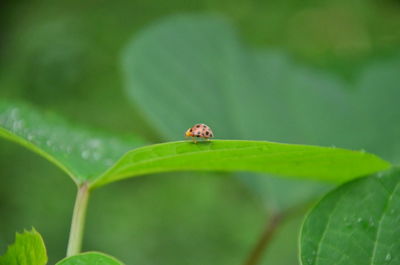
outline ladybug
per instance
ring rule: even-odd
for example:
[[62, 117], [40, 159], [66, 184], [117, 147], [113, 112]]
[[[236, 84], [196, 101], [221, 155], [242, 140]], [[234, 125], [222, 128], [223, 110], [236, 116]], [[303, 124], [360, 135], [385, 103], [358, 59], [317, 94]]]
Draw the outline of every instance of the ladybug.
[[195, 144], [196, 142], [196, 141], [194, 137], [203, 138], [207, 140], [208, 140], [213, 137], [213, 133], [210, 127], [204, 124], [197, 124], [187, 130], [185, 134], [186, 137], [192, 137], [192, 138]]

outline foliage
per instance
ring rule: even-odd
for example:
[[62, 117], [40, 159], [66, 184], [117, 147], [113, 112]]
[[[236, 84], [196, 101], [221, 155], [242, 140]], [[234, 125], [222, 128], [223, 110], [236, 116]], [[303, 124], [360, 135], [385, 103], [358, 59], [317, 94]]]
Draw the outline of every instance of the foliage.
[[399, 224], [400, 208], [400, 172], [398, 168], [389, 172], [381, 173], [368, 177], [352, 181], [343, 185], [323, 198], [307, 216], [303, 226], [300, 242], [302, 264], [306, 265], [345, 264], [357, 264], [361, 265], [374, 264], [386, 265], [387, 264], [400, 264], [400, 244], [399, 240], [400, 232]]
[[[127, 177], [159, 172], [187, 170], [212, 170], [225, 171], [250, 170], [284, 175], [291, 178], [268, 178], [265, 174], [240, 172], [235, 173], [253, 192], [263, 197], [270, 212], [281, 212], [323, 193], [329, 186], [304, 181], [310, 177], [342, 181], [389, 167], [388, 163], [370, 154], [335, 148], [322, 148], [324, 155], [316, 160], [320, 166], [305, 166], [314, 161], [310, 155], [320, 151], [319, 147], [290, 145], [267, 142], [263, 140], [326, 146], [338, 146], [355, 150], [365, 149], [393, 162], [399, 162], [399, 112], [397, 107], [400, 59], [398, 55], [389, 56], [387, 60], [381, 59], [382, 47], [398, 49], [396, 7], [392, 0], [376, 4], [350, 0], [345, 3], [325, 3], [312, 6], [308, 3], [277, 5], [270, 3], [233, 1], [229, 7], [217, 1], [182, 8], [179, 1], [173, 1], [160, 11], [132, 16], [132, 10], [148, 9], [148, 4], [114, 2], [110, 4], [82, 5], [71, 2], [60, 7], [50, 1], [25, 3], [14, 8], [16, 22], [2, 40], [11, 41], [4, 45], [0, 78], [0, 94], [25, 98], [75, 118], [117, 131], [135, 132], [149, 139], [177, 140], [188, 126], [200, 121], [211, 125], [219, 138], [240, 140], [216, 140], [196, 145], [184, 141], [144, 146], [146, 142], [135, 137], [102, 132], [75, 125], [52, 113], [45, 113], [31, 106], [10, 101], [0, 103], [0, 113], [11, 112], [0, 118], [4, 128], [0, 130], [2, 136], [40, 154], [70, 175], [78, 187], [88, 180], [93, 188]], [[383, 214], [381, 227], [375, 228], [375, 211], [364, 217], [365, 212], [356, 211], [348, 215], [366, 228], [364, 232], [349, 223], [348, 231], [362, 237], [383, 234], [385, 245], [377, 239], [373, 254], [352, 246], [360, 238], [351, 239], [337, 249], [331, 249], [329, 244], [337, 231], [328, 228], [320, 241], [315, 227], [344, 218], [342, 201], [352, 205], [355, 194], [341, 194], [342, 188], [365, 194], [357, 203], [358, 209], [382, 209], [382, 200], [370, 179], [380, 178], [395, 199], [395, 180], [382, 173], [345, 184], [327, 196], [310, 214], [307, 221], [316, 226], [304, 226], [303, 263], [330, 264], [341, 254], [342, 261], [398, 264], [397, 256], [385, 244], [397, 250], [398, 246], [386, 230], [395, 236], [399, 233], [394, 225], [387, 225], [392, 218]], [[118, 205], [125, 204], [123, 220], [118, 220], [101, 205], [98, 210], [105, 213], [103, 217], [110, 236], [109, 244], [130, 254], [132, 240], [124, 239], [127, 244], [116, 244], [115, 227], [131, 235], [142, 245], [136, 231], [141, 230], [151, 244], [150, 251], [134, 255], [149, 263], [148, 253], [157, 250], [158, 258], [152, 257], [151, 261], [168, 263], [161, 252], [180, 253], [172, 243], [174, 237], [186, 243], [181, 231], [182, 224], [171, 233], [164, 219], [151, 215], [142, 217], [146, 206], [137, 201], [137, 191], [148, 192], [155, 205], [163, 198], [155, 186], [162, 187], [166, 178], [150, 178], [147, 191], [139, 184], [103, 191], [109, 192], [108, 207], [123, 188], [135, 202], [119, 196]], [[1, 197], [16, 198], [11, 204], [16, 213], [4, 215], [1, 223], [25, 222], [29, 219], [13, 216], [39, 211], [17, 208], [12, 203], [23, 200], [24, 189], [39, 190], [49, 198], [57, 186], [42, 176], [53, 176], [48, 169], [36, 171], [42, 166], [32, 157], [13, 159], [13, 151], [2, 149], [4, 167]], [[155, 17], [175, 12], [173, 5], [178, 5], [180, 10], [222, 10], [233, 18], [235, 24], [248, 39], [271, 46], [279, 44], [330, 68], [328, 72], [303, 65], [282, 51], [250, 49], [238, 41], [234, 28], [225, 20], [215, 16], [180, 16], [166, 19], [135, 35], [135, 41], [129, 44], [123, 56], [126, 87], [135, 108], [128, 107], [120, 90], [111, 88], [120, 86], [115, 58], [120, 47], [132, 30]], [[239, 218], [245, 218], [243, 208], [226, 204], [242, 214], [234, 220], [236, 227], [225, 222], [219, 226], [208, 219], [195, 220], [211, 235], [222, 234], [227, 243], [224, 250], [208, 251], [224, 256], [235, 247], [244, 251], [249, 243], [236, 233], [242, 233]], [[224, 201], [228, 192], [215, 189], [211, 197], [208, 184], [198, 187], [196, 175], [186, 173], [190, 178], [180, 178], [179, 183], [187, 181], [186, 193], [165, 196], [163, 218], [174, 215], [173, 199], [184, 201], [194, 193], [199, 192], [198, 201]], [[91, 258], [111, 260], [108, 256], [98, 253], [86, 253], [68, 258], [61, 262], [93, 262]], [[284, 248], [274, 248], [275, 255], [287, 257], [288, 244], [297, 233], [284, 230]], [[268, 152], [268, 157], [284, 162], [258, 166], [266, 145], [272, 151], [286, 152]], [[198, 247], [211, 239], [216, 246], [221, 245], [221, 238], [203, 236], [204, 242], [194, 241], [186, 247], [203, 251]], [[220, 263], [213, 254], [206, 258], [220, 264], [233, 264], [244, 254], [239, 252]], [[151, 232], [142, 225], [158, 219], [164, 226]], [[180, 202], [187, 207], [215, 217], [215, 212]], [[9, 3], [2, 11], [2, 21], [13, 17]], [[301, 149], [302, 158], [287, 159], [295, 148]], [[335, 209], [330, 209], [329, 196], [340, 197]], [[171, 257], [171, 264], [186, 264], [187, 259]], [[332, 73], [336, 70], [345, 72], [351, 83]], [[347, 154], [356, 159], [361, 167], [353, 168], [355, 160], [344, 160]], [[14, 181], [18, 181], [18, 199], [12, 191]], [[320, 165], [335, 161], [334, 171]], [[135, 230], [127, 217], [129, 209], [135, 221]], [[95, 226], [91, 236], [99, 247]], [[175, 225], [180, 216], [175, 216], [168, 225]], [[251, 219], [248, 226], [255, 227], [257, 222]], [[63, 236], [52, 232], [58, 242]], [[315, 253], [315, 242], [322, 246]], [[19, 181], [12, 175], [24, 175]], [[370, 242], [361, 244], [370, 250]], [[141, 205], [133, 212], [132, 204]], [[237, 199], [244, 195], [236, 191]], [[135, 17], [128, 22], [126, 16]]]
[[[36, 231], [33, 227], [31, 231], [25, 231], [22, 233], [17, 233], [16, 236], [15, 243], [9, 247], [6, 253], [2, 256], [0, 256], [0, 265], [47, 265], [47, 258], [46, 247], [40, 234]], [[55, 265], [92, 265], [96, 264], [109, 265], [123, 265], [121, 262], [110, 256], [96, 252], [87, 252], [64, 259]]]
[[[389, 168], [389, 163], [373, 155], [363, 152], [349, 151], [344, 149], [284, 144], [258, 141], [243, 141], [215, 140], [208, 142], [193, 143], [189, 141], [183, 142], [173, 142], [148, 146], [134, 149], [122, 156], [122, 151], [117, 149], [122, 157], [103, 174], [91, 175], [98, 170], [96, 163], [102, 160], [102, 153], [98, 150], [112, 150], [113, 144], [124, 141], [114, 136], [111, 141], [107, 138], [99, 138], [98, 134], [92, 136], [90, 132], [76, 126], [69, 125], [61, 119], [55, 116], [47, 116], [34, 108], [24, 104], [2, 102], [1, 106], [0, 119], [1, 128], [0, 135], [8, 139], [16, 142], [42, 155], [68, 173], [78, 184], [81, 195], [77, 197], [76, 209], [79, 213], [71, 231], [81, 231], [86, 204], [83, 200], [80, 205], [79, 198], [87, 198], [87, 189], [83, 181], [87, 181], [94, 187], [115, 181], [123, 178], [152, 173], [185, 170], [250, 171], [260, 171], [302, 178], [315, 178], [321, 180], [342, 181]], [[60, 264], [69, 264], [77, 259], [88, 260], [97, 259], [99, 254], [91, 254], [68, 258]], [[21, 243], [17, 236], [16, 250], [10, 249], [10, 253], [15, 252], [17, 256], [22, 251], [17, 248]], [[77, 246], [71, 248], [79, 251], [81, 236], [73, 234], [73, 238], [78, 238]], [[87, 151], [89, 155], [98, 151], [99, 157], [90, 155], [86, 158], [83, 154]], [[96, 148], [86, 143], [96, 141]], [[88, 146], [95, 148], [89, 150], [81, 149]], [[82, 154], [77, 157], [77, 150]], [[35, 236], [41, 237], [34, 231]], [[122, 144], [117, 146], [127, 147]], [[89, 163], [85, 163], [90, 158]]]
[[[336, 75], [296, 63], [285, 54], [274, 50], [256, 50], [248, 47], [240, 42], [234, 28], [227, 20], [217, 16], [193, 15], [181, 15], [167, 18], [150, 26], [135, 37], [125, 48], [122, 59], [126, 91], [132, 102], [143, 110], [147, 118], [160, 133], [163, 138], [169, 140], [176, 140], [188, 126], [200, 121], [212, 127], [218, 138], [269, 140], [290, 143], [297, 142], [322, 145], [333, 145], [356, 149], [367, 149], [393, 161], [398, 161], [397, 136], [399, 112], [393, 110], [394, 102], [400, 95], [396, 85], [400, 82], [399, 76], [394, 69], [400, 68], [400, 60], [397, 56], [391, 61], [379, 64], [372, 64], [361, 71], [357, 82], [352, 86]], [[260, 176], [241, 173], [242, 179], [257, 193], [264, 197], [268, 208], [280, 211], [308, 201], [324, 191], [326, 187], [314, 183], [281, 181]], [[289, 189], [291, 196], [286, 196]]]
[[75, 126], [56, 115], [52, 113], [41, 113], [31, 106], [21, 103], [16, 103], [5, 101], [0, 101], [0, 135], [5, 138], [18, 143], [43, 156], [66, 172], [78, 184], [96, 177], [109, 167], [114, 164], [117, 159], [130, 149], [141, 145], [143, 142], [132, 136], [128, 137], [118, 136]]
[[[16, 142], [42, 155], [65, 171], [79, 184], [86, 182], [97, 186], [117, 180], [138, 175], [163, 172], [189, 170], [218, 171], [250, 171], [271, 173], [302, 178], [309, 178], [339, 182], [389, 168], [389, 163], [373, 155], [363, 152], [348, 151], [343, 149], [284, 144], [258, 141], [226, 141], [216, 140], [195, 144], [190, 141], [152, 145], [131, 150], [122, 156], [124, 152], [129, 146], [133, 146], [132, 142], [125, 142], [117, 136], [102, 137], [75, 126], [69, 126], [62, 120], [54, 116], [47, 117], [29, 106], [2, 102], [0, 110], [0, 136]], [[118, 155], [123, 157], [116, 162]]]
[[33, 227], [31, 231], [25, 231], [22, 233], [16, 233], [16, 238], [14, 244], [9, 246], [7, 251], [4, 255], [0, 257], [0, 264], [3, 265], [33, 265], [31, 264], [40, 265], [46, 265], [47, 261], [47, 256], [45, 246], [42, 238], [40, 234], [36, 231]]
[[169, 140], [179, 139], [184, 129], [197, 122], [203, 122], [213, 128], [217, 137], [224, 139], [248, 139], [277, 141], [291, 143], [301, 142], [307, 144], [332, 145], [355, 149], [366, 149], [392, 161], [400, 161], [397, 149], [400, 112], [394, 107], [400, 95], [397, 85], [400, 81], [398, 70], [400, 66], [400, 57], [394, 55], [391, 59], [371, 62], [358, 69], [354, 82], [347, 82], [338, 75], [299, 63], [283, 52], [272, 49], [259, 50], [247, 46], [240, 41], [232, 24], [218, 16], [192, 15], [181, 15], [166, 18], [142, 31], [127, 45], [122, 55], [122, 59], [126, 93], [130, 96], [131, 101], [141, 109], [156, 130], [160, 131], [162, 137]]
[[[353, 85], [330, 73], [310, 68], [296, 63], [277, 51], [254, 51], [238, 42], [234, 29], [224, 20], [217, 17], [205, 16], [177, 16], [166, 19], [142, 32], [127, 46], [123, 55], [123, 69], [125, 73], [126, 90], [132, 101], [144, 110], [148, 118], [161, 132], [165, 139], [174, 139], [178, 133], [177, 129], [184, 130], [186, 125], [201, 121], [211, 126], [221, 138], [229, 137], [243, 139], [250, 136], [255, 139], [264, 138], [289, 142], [301, 140], [311, 143], [331, 143], [354, 148], [363, 147], [376, 152], [394, 161], [398, 161], [398, 122], [399, 112], [393, 108], [399, 95], [397, 85], [400, 80], [398, 73], [400, 62], [398, 56], [383, 63], [372, 63], [360, 71]], [[272, 179], [250, 178], [246, 176], [242, 178], [252, 189], [262, 194], [267, 193], [271, 203], [271, 193], [278, 205], [290, 206], [307, 200], [311, 196], [304, 196], [304, 184], [292, 186]], [[363, 254], [353, 249], [346, 249], [340, 253], [347, 255], [348, 251], [356, 255]], [[321, 191], [320, 187], [310, 186], [311, 190]], [[332, 209], [328, 206], [324, 210], [331, 213]], [[311, 253], [305, 253], [304, 257], [309, 258]], [[335, 260], [323, 257], [328, 262]], [[175, 36], [168, 39], [164, 36]]]
[[108, 255], [102, 253], [96, 252], [86, 252], [70, 257], [66, 258], [57, 263], [56, 265], [92, 265], [96, 264], [107, 265], [123, 265], [123, 263]]
[[388, 168], [390, 164], [373, 155], [362, 152], [351, 151], [343, 149], [312, 146], [284, 144], [260, 141], [214, 140], [195, 144], [190, 142], [172, 142], [144, 147], [133, 150], [124, 155], [115, 165], [95, 182], [94, 186], [104, 184], [121, 179], [138, 175], [162, 172], [195, 170], [210, 171], [250, 171], [270, 173], [297, 178], [309, 178], [324, 181], [339, 182]]

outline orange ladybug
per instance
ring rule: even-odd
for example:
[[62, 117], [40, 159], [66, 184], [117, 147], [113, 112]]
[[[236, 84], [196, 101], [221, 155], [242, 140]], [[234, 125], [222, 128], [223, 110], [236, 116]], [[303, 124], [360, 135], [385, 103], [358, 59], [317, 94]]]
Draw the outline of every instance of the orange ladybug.
[[214, 135], [210, 127], [204, 124], [197, 124], [187, 130], [185, 134], [186, 137], [192, 137], [193, 140], [195, 144], [196, 142], [196, 141], [194, 137], [203, 138], [207, 140], [209, 140], [210, 137], [211, 139]]

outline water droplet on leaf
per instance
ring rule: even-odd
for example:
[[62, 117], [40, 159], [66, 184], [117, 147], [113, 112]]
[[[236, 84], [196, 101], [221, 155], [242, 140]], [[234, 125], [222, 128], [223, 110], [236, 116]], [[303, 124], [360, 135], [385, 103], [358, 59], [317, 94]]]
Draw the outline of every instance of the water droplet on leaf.
[[81, 157], [84, 159], [88, 159], [90, 156], [90, 152], [88, 150], [84, 150], [81, 154]]

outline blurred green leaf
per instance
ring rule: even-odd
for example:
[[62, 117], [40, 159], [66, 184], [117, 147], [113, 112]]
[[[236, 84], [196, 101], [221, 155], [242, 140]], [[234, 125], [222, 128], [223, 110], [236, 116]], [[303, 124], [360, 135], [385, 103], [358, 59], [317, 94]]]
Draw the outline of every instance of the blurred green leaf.
[[207, 171], [249, 171], [269, 173], [285, 176], [335, 182], [341, 182], [357, 177], [389, 168], [390, 164], [372, 154], [336, 148], [286, 144], [258, 141], [216, 140], [194, 144], [190, 141], [182, 142], [172, 142], [147, 146], [130, 151], [125, 155], [108, 171], [94, 182], [94, 186], [101, 185], [121, 179], [140, 175], [163, 172], [196, 170]]
[[[329, 128], [319, 126], [322, 119], [336, 122], [344, 114], [349, 115], [346, 108], [336, 104], [346, 100], [341, 89], [346, 86], [332, 75], [297, 65], [282, 53], [275, 51], [255, 51], [248, 49], [240, 43], [231, 24], [219, 17], [196, 15], [193, 16], [176, 16], [165, 19], [141, 32], [125, 49], [123, 55], [123, 67], [127, 93], [132, 101], [143, 109], [154, 126], [168, 139], [179, 139], [183, 131], [195, 123], [204, 122], [213, 128], [216, 136], [220, 138], [231, 138], [269, 140], [292, 143], [301, 140], [308, 142], [316, 141], [315, 136], [336, 134], [336, 130], [330, 133]], [[312, 132], [308, 123], [313, 123]], [[304, 120], [310, 120], [305, 125]]]
[[89, 181], [95, 179], [112, 165], [127, 151], [142, 144], [143, 142], [133, 137], [123, 137], [76, 126], [53, 114], [46, 112], [42, 112], [29, 105], [21, 103], [4, 101], [0, 101], [0, 136], [18, 143], [43, 156], [66, 172], [78, 184], [84, 181]]
[[397, 168], [391, 172], [381, 173], [347, 183], [330, 193], [318, 203], [306, 218], [302, 230], [300, 247], [302, 264], [307, 265], [317, 265], [332, 264], [345, 265], [350, 264], [367, 265], [378, 264], [400, 264], [400, 230], [399, 226], [400, 218], [400, 172]]
[[99, 252], [87, 252], [85, 253], [84, 253], [66, 258], [55, 264], [58, 265], [78, 265], [76, 264], [83, 265], [122, 265], [124, 264], [113, 257], [110, 256]]
[[[122, 55], [122, 62], [125, 80], [126, 91], [133, 103], [142, 109], [155, 128], [165, 139], [176, 140], [189, 127], [196, 123], [205, 123], [213, 128], [215, 135], [222, 139], [248, 139], [319, 145], [337, 146], [354, 149], [365, 149], [371, 152], [375, 152], [387, 159], [400, 161], [400, 127], [397, 121], [400, 117], [400, 112], [393, 101], [400, 97], [400, 92], [397, 88], [400, 78], [397, 71], [400, 67], [400, 60], [395, 56], [391, 62], [371, 65], [360, 71], [360, 78], [353, 85], [330, 73], [299, 64], [280, 51], [250, 49], [239, 42], [236, 32], [230, 23], [218, 16], [195, 15], [181, 15], [167, 18], [150, 26], [138, 34], [127, 46]], [[252, 174], [240, 174], [242, 179], [257, 193], [266, 199], [269, 207], [286, 208], [294, 204], [304, 202], [327, 188], [316, 183], [294, 182], [267, 179], [263, 176]]]
[[[199, 16], [178, 16], [166, 19], [141, 32], [127, 47], [123, 54], [123, 67], [127, 93], [132, 101], [141, 108], [162, 136], [169, 140], [177, 140], [188, 127], [196, 123], [203, 122], [212, 127], [217, 138], [226, 139], [240, 139], [269, 140], [293, 143], [297, 142], [306, 143], [308, 139], [304, 137], [304, 132], [295, 116], [296, 110], [291, 106], [301, 102], [301, 98], [294, 98], [289, 89], [304, 87], [307, 80], [298, 80], [301, 76], [292, 74], [296, 69], [292, 62], [282, 54], [276, 52], [262, 53], [247, 50], [238, 41], [233, 27], [220, 17], [197, 15]], [[278, 180], [255, 174], [239, 173], [240, 178], [266, 201], [267, 207], [281, 210], [303, 202], [326, 190], [325, 185], [313, 183]], [[320, 77], [313, 87], [331, 87], [336, 85]], [[318, 106], [332, 105], [330, 96], [326, 95], [323, 100], [317, 102]], [[335, 112], [328, 111], [325, 119], [330, 119]], [[319, 131], [323, 128], [314, 123], [314, 131]], [[291, 196], [287, 196], [288, 190]], [[334, 141], [326, 144], [331, 145]]]
[[25, 231], [22, 233], [16, 233], [16, 238], [14, 244], [9, 246], [6, 253], [0, 257], [0, 265], [45, 265], [47, 262], [47, 258], [46, 249], [42, 237], [34, 228], [30, 231]]

